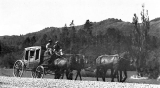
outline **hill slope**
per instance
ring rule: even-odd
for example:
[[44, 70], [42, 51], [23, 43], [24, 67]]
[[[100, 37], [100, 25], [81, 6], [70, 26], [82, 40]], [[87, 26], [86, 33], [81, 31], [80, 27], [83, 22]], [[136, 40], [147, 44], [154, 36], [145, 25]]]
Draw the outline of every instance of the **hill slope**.
[[[129, 22], [125, 22], [117, 19], [111, 18], [108, 19], [104, 20], [100, 22], [94, 22], [93, 24], [92, 31], [93, 35], [96, 35], [97, 32], [100, 31], [104, 33], [105, 33], [105, 30], [109, 28], [114, 28], [118, 29], [124, 33], [124, 35], [127, 35], [133, 32], [131, 31], [134, 29], [134, 25], [133, 24]], [[160, 30], [159, 32], [160, 26], [160, 18], [157, 18], [150, 21], [150, 32], [149, 30], [150, 35], [155, 36], [159, 38], [160, 36]], [[24, 36], [32, 36], [36, 34], [40, 34], [41, 35], [46, 34], [54, 30], [59, 29], [61, 30], [63, 28], [48, 27], [46, 28], [44, 28], [44, 29], [37, 32], [27, 34]], [[75, 26], [75, 28], [76, 30], [83, 29], [84, 25], [78, 25], [80, 26]]]
[[151, 25], [150, 30], [150, 35], [155, 36], [159, 38], [160, 38], [160, 18], [157, 18], [155, 19], [150, 22], [150, 27]]
[[[134, 25], [133, 24], [129, 22], [125, 22], [117, 19], [111, 18], [98, 22], [93, 22], [93, 24], [92, 31], [93, 35], [97, 35], [95, 34], [99, 32], [97, 31], [102, 31], [100, 32], [105, 33], [105, 30], [109, 28], [115, 28], [120, 30], [125, 34], [123, 35], [127, 35], [131, 33], [134, 28]], [[160, 37], [160, 30], [159, 32], [160, 26], [160, 18], [156, 18], [150, 21], [150, 35], [158, 37]], [[24, 35], [25, 38], [28, 37], [36, 35], [42, 36], [43, 34], [47, 34], [54, 30], [61, 30], [62, 28], [51, 27], [47, 27], [43, 29], [42, 30]], [[78, 25], [80, 26], [75, 26], [75, 28], [76, 30], [83, 29], [84, 25]], [[0, 40], [2, 40], [5, 38], [3, 37], [8, 38], [14, 37], [13, 38], [16, 36], [12, 37], [14, 36], [0, 36]]]
[[[123, 21], [118, 19], [111, 18], [98, 22], [91, 22], [92, 24], [91, 31], [92, 29], [92, 35], [88, 35], [85, 28], [84, 27], [85, 24], [77, 26], [75, 26], [75, 30], [78, 30], [75, 32], [80, 32], [76, 34], [76, 38], [75, 37], [72, 32], [74, 31], [69, 31], [68, 35], [67, 33], [67, 37], [63, 34], [62, 33], [62, 29], [65, 27], [60, 28], [52, 27], [48, 27], [36, 32], [25, 34], [27, 35], [15, 36], [0, 36], [0, 43], [4, 43], [2, 44], [3, 46], [5, 45], [10, 47], [12, 47], [7, 50], [10, 51], [12, 50], [9, 49], [15, 49], [13, 51], [20, 49], [23, 50], [25, 46], [26, 47], [37, 45], [43, 46], [47, 43], [48, 39], [52, 39], [54, 41], [60, 39], [63, 45], [64, 51], [65, 49], [67, 53], [70, 52], [71, 48], [75, 47], [75, 50], [77, 50], [79, 54], [80, 53], [86, 54], [90, 56], [95, 56], [94, 58], [98, 55], [108, 53], [106, 54], [110, 53], [113, 54], [111, 50], [113, 49], [112, 46], [116, 49], [119, 47], [116, 39], [112, 40], [109, 41], [106, 35], [105, 35], [107, 31], [109, 28], [113, 28], [120, 31], [125, 37], [125, 38], [124, 37], [121, 39], [121, 48], [123, 45], [123, 48], [129, 46], [130, 39], [123, 41], [122, 40], [128, 38], [129, 38], [129, 35], [132, 34], [132, 30], [134, 30], [134, 26], [132, 23]], [[157, 18], [150, 21], [150, 28], [149, 33], [151, 36], [155, 36], [159, 38], [160, 38], [160, 18]], [[76, 40], [74, 40], [74, 44], [71, 44], [71, 40], [75, 38]], [[68, 30], [72, 30], [72, 28], [71, 27], [67, 27]], [[2, 51], [7, 49], [3, 49], [3, 47], [2, 47]], [[117, 35], [113, 33], [114, 37], [115, 36]], [[102, 34], [103, 36], [99, 35]], [[80, 30], [82, 31], [77, 31]], [[128, 41], [128, 45], [127, 43]]]

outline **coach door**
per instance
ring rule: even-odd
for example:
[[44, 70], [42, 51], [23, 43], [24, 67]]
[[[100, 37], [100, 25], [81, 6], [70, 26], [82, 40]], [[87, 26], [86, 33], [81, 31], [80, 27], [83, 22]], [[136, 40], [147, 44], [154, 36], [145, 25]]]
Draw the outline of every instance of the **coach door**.
[[28, 59], [29, 63], [29, 68], [32, 68], [33, 67], [33, 63], [35, 60], [35, 50], [33, 49], [32, 48], [29, 52], [29, 61]]
[[36, 65], [37, 67], [40, 61], [40, 49], [35, 49], [34, 51], [30, 51], [30, 59], [29, 68], [31, 68], [31, 69], [36, 67]]

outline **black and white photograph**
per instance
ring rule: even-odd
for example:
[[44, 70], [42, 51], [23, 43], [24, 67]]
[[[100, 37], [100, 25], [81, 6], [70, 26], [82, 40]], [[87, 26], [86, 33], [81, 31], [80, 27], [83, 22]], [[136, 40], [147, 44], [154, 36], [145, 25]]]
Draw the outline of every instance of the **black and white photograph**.
[[160, 0], [0, 0], [0, 88], [160, 88], [160, 11]]

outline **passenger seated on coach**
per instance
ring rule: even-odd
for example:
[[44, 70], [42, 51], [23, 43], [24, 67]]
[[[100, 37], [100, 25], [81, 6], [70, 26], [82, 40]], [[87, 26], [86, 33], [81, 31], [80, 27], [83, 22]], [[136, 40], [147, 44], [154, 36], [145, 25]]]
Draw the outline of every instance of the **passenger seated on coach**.
[[61, 52], [60, 51], [62, 50], [60, 46], [60, 43], [57, 41], [56, 41], [54, 46], [54, 50], [53, 50], [57, 55], [58, 53], [58, 56], [62, 55], [60, 54]]

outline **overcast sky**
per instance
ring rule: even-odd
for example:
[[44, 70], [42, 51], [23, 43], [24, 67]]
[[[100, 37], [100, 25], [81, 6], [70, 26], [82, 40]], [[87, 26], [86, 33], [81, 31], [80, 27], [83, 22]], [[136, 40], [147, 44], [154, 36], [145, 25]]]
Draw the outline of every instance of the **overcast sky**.
[[142, 9], [142, 7], [141, 7], [143, 3], [145, 4], [145, 8], [148, 9], [149, 13], [150, 19], [154, 19], [155, 18], [160, 17], [160, 0], [0, 0], [0, 36], [7, 35], [17, 35], [24, 34], [41, 30], [47, 27], [63, 27], [66, 23], [68, 27], [70, 23], [73, 19], [75, 25], [80, 25], [84, 24], [87, 19], [88, 19], [93, 22], [98, 22], [102, 20], [104, 20], [108, 18], [116, 18], [124, 20], [122, 21], [127, 21], [132, 22], [132, 18], [134, 13], [136, 13], [140, 18], [140, 13]]

